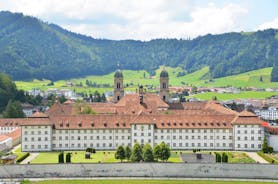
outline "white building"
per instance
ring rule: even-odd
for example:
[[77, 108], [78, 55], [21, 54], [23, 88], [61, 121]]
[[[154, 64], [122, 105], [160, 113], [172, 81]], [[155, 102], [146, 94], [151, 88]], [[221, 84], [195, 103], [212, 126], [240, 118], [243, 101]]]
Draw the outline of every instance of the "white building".
[[270, 107], [267, 109], [256, 109], [255, 112], [257, 115], [263, 119], [268, 120], [274, 120], [278, 119], [278, 111], [276, 107], [270, 106], [272, 107]]
[[[169, 78], [166, 70], [163, 70], [160, 95], [145, 93], [141, 85], [137, 94], [128, 94], [121, 96], [123, 89], [123, 76], [118, 69], [115, 78], [119, 77], [122, 80], [115, 80], [115, 87], [114, 92], [117, 103], [87, 103], [93, 110], [94, 114], [77, 114], [83, 110], [73, 103], [55, 103], [45, 114], [36, 112], [32, 117], [19, 119], [15, 120], [22, 126], [22, 151], [29, 151], [76, 150], [84, 150], [90, 146], [99, 150], [115, 150], [119, 145], [132, 146], [136, 143], [144, 144], [149, 143], [153, 146], [163, 141], [169, 145], [171, 149], [180, 150], [196, 149], [209, 150], [260, 150], [264, 134], [264, 128], [260, 125], [264, 122], [258, 118], [255, 114], [245, 111], [241, 113], [236, 112], [224, 107], [216, 101], [202, 102], [168, 103], [168, 86]], [[4, 119], [0, 121], [8, 121]]]

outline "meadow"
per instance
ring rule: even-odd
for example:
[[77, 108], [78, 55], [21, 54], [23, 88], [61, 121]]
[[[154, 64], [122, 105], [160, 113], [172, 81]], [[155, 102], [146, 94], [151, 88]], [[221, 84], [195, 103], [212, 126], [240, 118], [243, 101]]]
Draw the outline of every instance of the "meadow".
[[[186, 86], [209, 87], [223, 87], [232, 86], [240, 88], [248, 87], [267, 88], [278, 88], [278, 82], [270, 82], [270, 76], [272, 69], [271, 67], [252, 71], [236, 75], [213, 79], [210, 79], [209, 71], [209, 67], [205, 67], [192, 73], [181, 76], [181, 73], [187, 73], [182, 68], [178, 67], [177, 68], [167, 67], [167, 70], [169, 74], [169, 80], [170, 86]], [[77, 78], [66, 80], [53, 81], [55, 85], [51, 86], [47, 86], [52, 81], [48, 80], [37, 80], [35, 79], [31, 81], [15, 81], [16, 84], [19, 89], [28, 90], [36, 88], [37, 89], [46, 90], [50, 88], [54, 88], [61, 89], [65, 88], [74, 90], [76, 92], [92, 93], [97, 90], [102, 93], [106, 91], [112, 91], [114, 71], [106, 75], [98, 76], [93, 75], [82, 78]], [[150, 76], [148, 72], [144, 70], [135, 71], [129, 70], [123, 70], [125, 89], [125, 91], [135, 91], [139, 84], [146, 86], [147, 85], [155, 87], [159, 87], [159, 74], [163, 68], [161, 67], [157, 69], [154, 76]], [[259, 92], [255, 94], [248, 92], [241, 94], [236, 94], [232, 97], [226, 97], [226, 94], [222, 94], [223, 98], [246, 98], [250, 96], [256, 98], [263, 98], [267, 96], [271, 96], [273, 93], [261, 93]], [[86, 84], [86, 80], [91, 81], [98, 85], [102, 85], [102, 87], [88, 87]], [[66, 86], [67, 81], [69, 81], [74, 85], [70, 87]], [[210, 99], [210, 97], [205, 97], [201, 95], [200, 96], [201, 99]], [[110, 85], [110, 87], [103, 87], [103, 84]], [[79, 86], [81, 82], [83, 86]], [[277, 92], [273, 94], [278, 94]]]

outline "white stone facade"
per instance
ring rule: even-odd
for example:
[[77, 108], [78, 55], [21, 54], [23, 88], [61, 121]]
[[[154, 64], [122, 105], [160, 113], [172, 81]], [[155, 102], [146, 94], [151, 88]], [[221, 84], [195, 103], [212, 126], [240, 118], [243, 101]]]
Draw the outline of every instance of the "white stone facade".
[[74, 130], [52, 129], [52, 126], [22, 126], [22, 151], [44, 151], [67, 150], [84, 150], [90, 146], [99, 150], [115, 150], [120, 145], [127, 146], [132, 146], [137, 142], [140, 144], [144, 144], [149, 143], [153, 146], [159, 144], [163, 141], [169, 145], [171, 149], [176, 150], [201, 149], [204, 150], [248, 150], [253, 151], [260, 150], [264, 135], [264, 131], [262, 127], [257, 125], [234, 125], [232, 129], [221, 129], [217, 128], [205, 129], [158, 129], [152, 124], [132, 124], [131, 129], [127, 128], [123, 129], [82, 129]]

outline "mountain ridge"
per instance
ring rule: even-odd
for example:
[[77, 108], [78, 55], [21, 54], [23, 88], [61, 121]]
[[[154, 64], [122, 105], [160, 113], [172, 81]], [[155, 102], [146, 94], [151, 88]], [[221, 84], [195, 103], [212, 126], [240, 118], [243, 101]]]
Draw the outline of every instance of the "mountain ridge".
[[26, 16], [20, 13], [0, 12], [0, 71], [9, 75], [15, 80], [42, 79], [44, 78], [54, 80], [81, 77], [89, 75], [101, 75], [106, 74], [115, 70], [118, 62], [123, 69], [139, 70], [144, 69], [153, 75], [156, 68], [164, 64], [173, 67], [181, 67], [187, 72], [192, 72], [209, 65], [211, 73], [211, 77], [222, 77], [241, 73], [266, 67], [270, 67], [278, 65], [278, 30], [272, 29], [245, 34], [246, 33], [226, 33], [218, 35], [210, 35], [200, 36], [192, 40], [174, 39], [157, 39], [148, 41], [128, 40], [123, 40], [119, 41], [104, 39], [97, 39], [68, 31], [55, 24], [50, 24], [42, 21], [34, 17]]

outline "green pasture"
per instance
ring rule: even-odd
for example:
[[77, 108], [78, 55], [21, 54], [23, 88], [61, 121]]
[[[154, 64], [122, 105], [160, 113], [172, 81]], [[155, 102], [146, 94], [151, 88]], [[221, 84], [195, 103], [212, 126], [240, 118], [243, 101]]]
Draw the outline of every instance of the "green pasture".
[[[182, 76], [177, 77], [180, 72], [187, 72], [182, 70], [182, 68], [178, 67], [177, 68], [167, 67], [167, 70], [169, 74], [169, 80], [170, 86], [186, 86], [209, 87], [225, 87], [229, 86], [240, 87], [247, 87], [268, 88], [272, 87], [274, 88], [278, 88], [278, 82], [270, 82], [270, 77], [272, 69], [271, 67], [252, 71], [236, 75], [213, 79], [210, 79], [209, 71], [209, 67], [205, 67], [192, 73]], [[76, 92], [80, 92], [91, 93], [97, 90], [102, 93], [106, 91], [113, 91], [112, 87], [105, 88], [103, 87], [90, 87], [86, 86], [86, 80], [92, 81], [93, 83], [100, 84], [108, 84], [113, 86], [114, 79], [114, 72], [105, 75], [99, 76], [93, 75], [82, 78], [77, 78], [65, 80], [54, 81], [54, 86], [46, 86], [52, 81], [48, 80], [38, 80], [34, 79], [33, 81], [15, 81], [16, 84], [19, 89], [28, 90], [35, 88], [45, 90], [53, 88], [62, 89], [71, 89]], [[159, 87], [159, 74], [163, 68], [161, 66], [156, 72], [155, 76], [151, 76], [147, 71], [143, 70], [134, 71], [130, 70], [123, 70], [124, 80], [124, 84], [127, 86], [124, 91], [135, 91], [135, 90], [139, 84], [146, 85], [152, 85], [155, 87]], [[72, 87], [66, 86], [67, 81], [72, 82], [73, 86]], [[243, 97], [239, 96], [235, 96], [235, 98], [245, 98], [244, 94]], [[76, 85], [80, 84], [81, 83], [84, 85], [81, 87]]]
[[264, 99], [272, 96], [273, 95], [278, 95], [278, 92], [269, 92], [261, 91], [263, 92], [249, 91], [243, 91], [237, 94], [231, 93], [219, 93], [213, 92], [201, 93], [193, 95], [192, 96], [192, 97], [197, 98], [203, 100], [210, 100], [214, 97], [216, 96], [218, 100], [223, 100], [240, 99], [252, 98], [259, 99]]

